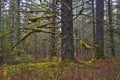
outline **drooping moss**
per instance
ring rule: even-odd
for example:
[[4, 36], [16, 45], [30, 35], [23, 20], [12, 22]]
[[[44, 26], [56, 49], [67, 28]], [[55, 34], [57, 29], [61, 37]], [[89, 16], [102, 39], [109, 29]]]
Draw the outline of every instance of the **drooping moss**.
[[91, 49], [91, 46], [86, 43], [85, 41], [81, 40], [80, 41], [80, 45], [84, 47], [84, 48], [88, 50]]

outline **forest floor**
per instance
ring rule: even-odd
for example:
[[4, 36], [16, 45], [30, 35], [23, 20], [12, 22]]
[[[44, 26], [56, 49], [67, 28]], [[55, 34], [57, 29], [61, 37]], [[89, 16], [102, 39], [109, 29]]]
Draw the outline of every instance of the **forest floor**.
[[38, 61], [27, 62], [23, 63], [15, 64], [5, 64], [0, 67], [0, 80], [120, 80], [120, 56], [117, 56], [117, 57], [105, 59], [106, 60], [90, 60], [84, 61], [86, 60], [80, 60], [80, 63], [66, 62], [62, 62], [60, 58], [58, 58], [54, 57], [50, 59], [48, 57], [42, 60]]

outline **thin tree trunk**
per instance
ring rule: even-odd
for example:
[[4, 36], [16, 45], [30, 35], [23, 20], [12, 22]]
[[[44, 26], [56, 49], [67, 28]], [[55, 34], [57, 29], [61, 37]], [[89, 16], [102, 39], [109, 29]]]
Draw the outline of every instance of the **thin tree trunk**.
[[[2, 9], [1, 4], [2, 1], [0, 0], [0, 32], [2, 32], [2, 19], [1, 14], [2, 16], [2, 12], [1, 9], [2, 11], [1, 7]], [[3, 47], [3, 43], [1, 42], [3, 42], [2, 35], [0, 35], [0, 54], [2, 54]], [[3, 63], [3, 58], [4, 57], [0, 56], [0, 65], [1, 63], [2, 61]]]
[[[51, 42], [51, 51], [50, 55], [52, 56], [56, 56], [56, 36], [55, 38], [56, 35], [55, 34], [51, 34], [52, 39]], [[56, 2], [55, 4], [56, 0], [52, 0], [52, 6], [53, 12], [51, 13], [55, 14], [56, 8]], [[52, 22], [53, 22], [52, 26], [55, 27], [56, 26], [55, 21], [56, 23], [56, 19], [57, 18], [53, 17]], [[52, 32], [56, 32], [56, 29], [54, 28], [52, 28]]]
[[110, 42], [110, 47], [112, 55], [115, 56], [115, 51], [114, 46], [115, 48], [114, 43], [114, 30], [112, 24], [112, 6], [111, 8], [112, 4], [111, 6], [112, 3], [111, 2], [113, 1], [109, 0], [108, 1], [108, 9], [109, 21], [109, 30]]
[[95, 17], [94, 4], [94, 0], [92, 0], [92, 18], [93, 30], [93, 45], [94, 45], [96, 41], [95, 40], [95, 36], [96, 32], [95, 29], [96, 31], [95, 26]]
[[37, 46], [37, 41], [38, 37], [37, 39], [37, 33], [34, 33], [34, 54], [37, 54], [38, 51]]
[[20, 26], [20, 0], [17, 0], [17, 18], [16, 22], [17, 20], [16, 24], [18, 29], [17, 30], [17, 42], [20, 38], [20, 28], [19, 30]]
[[11, 0], [10, 3], [10, 7], [11, 13], [10, 11], [11, 21], [11, 30], [13, 33], [12, 32], [11, 42], [11, 46], [16, 42], [17, 38], [16, 23], [15, 25], [16, 19], [15, 21], [16, 16], [15, 9], [15, 4], [14, 0]]
[[[0, 0], [0, 32], [2, 32], [2, 19], [1, 14], [2, 16], [2, 12], [1, 9], [2, 11], [1, 6], [1, 2], [3, 1]], [[0, 35], [0, 39], [1, 37], [0, 42], [0, 53], [2, 53], [2, 35]]]

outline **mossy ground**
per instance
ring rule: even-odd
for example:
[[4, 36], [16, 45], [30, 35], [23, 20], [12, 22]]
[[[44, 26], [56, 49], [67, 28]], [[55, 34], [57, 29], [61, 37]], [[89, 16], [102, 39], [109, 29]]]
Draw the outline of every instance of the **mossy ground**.
[[48, 57], [38, 62], [35, 62], [37, 61], [31, 63], [31, 62], [17, 64], [11, 65], [5, 64], [0, 67], [0, 80], [119, 80], [120, 78], [120, 57], [110, 58], [112, 59], [101, 60], [83, 61], [79, 60], [80, 62], [81, 63], [66, 62], [62, 62], [60, 58], [53, 57], [51, 58]]

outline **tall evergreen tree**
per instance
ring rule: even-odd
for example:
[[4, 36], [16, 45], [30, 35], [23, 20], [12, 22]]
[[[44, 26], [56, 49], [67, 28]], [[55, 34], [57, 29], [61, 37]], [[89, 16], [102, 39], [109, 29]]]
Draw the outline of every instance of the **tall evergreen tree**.
[[[0, 0], [0, 54], [2, 54], [2, 43], [3, 45], [2, 40], [2, 33], [1, 35], [2, 29], [2, 10], [1, 12], [2, 8], [1, 5], [3, 4], [1, 2], [3, 1]], [[1, 63], [3, 58], [2, 57], [1, 55], [0, 57], [0, 63]]]
[[16, 4], [17, 2], [17, 7], [16, 11], [17, 9], [16, 15], [17, 13], [16, 20], [17, 21], [16, 24], [18, 29], [17, 32], [17, 38], [19, 41], [20, 35], [20, 28], [19, 30], [20, 26], [20, 1], [22, 0], [17, 0]]
[[[51, 39], [52, 37], [51, 42], [51, 51], [50, 55], [53, 56], [57, 55], [56, 54], [56, 36], [55, 38], [56, 35], [55, 34], [51, 34]], [[55, 14], [56, 10], [56, 4], [57, 6], [56, 1], [57, 0], [52, 0], [52, 14]], [[53, 22], [52, 27], [53, 25], [52, 32], [55, 33], [56, 31], [55, 27], [56, 23], [55, 25], [56, 19], [54, 16], [52, 19], [52, 24]]]
[[96, 22], [96, 40], [95, 40], [97, 45], [104, 51], [104, 20], [103, 22], [104, 18], [104, 0], [96, 0], [96, 19], [97, 17]]
[[[0, 33], [2, 30], [1, 26], [2, 27], [1, 25], [2, 23], [1, 17], [2, 13], [1, 9], [2, 11], [1, 6], [1, 0], [0, 1]], [[0, 53], [2, 53], [2, 35], [0, 35], [0, 39], [1, 37], [0, 42]]]
[[61, 27], [62, 33], [61, 46], [62, 60], [68, 59], [75, 60], [74, 55], [74, 51], [73, 36], [73, 23], [72, 18], [73, 20], [72, 9], [72, 0], [61, 0], [61, 21], [62, 29]]
[[110, 42], [110, 47], [112, 55], [115, 56], [115, 51], [114, 47], [115, 49], [114, 42], [114, 29], [112, 25], [112, 6], [111, 8], [112, 4], [111, 6], [112, 3], [111, 2], [113, 1], [109, 0], [108, 1], [108, 10], [109, 22], [109, 30]]
[[93, 30], [93, 44], [95, 44], [95, 38], [96, 34], [95, 36], [96, 32], [95, 29], [96, 31], [95, 27], [96, 29], [95, 24], [95, 15], [94, 4], [94, 0], [92, 0], [92, 18]]

